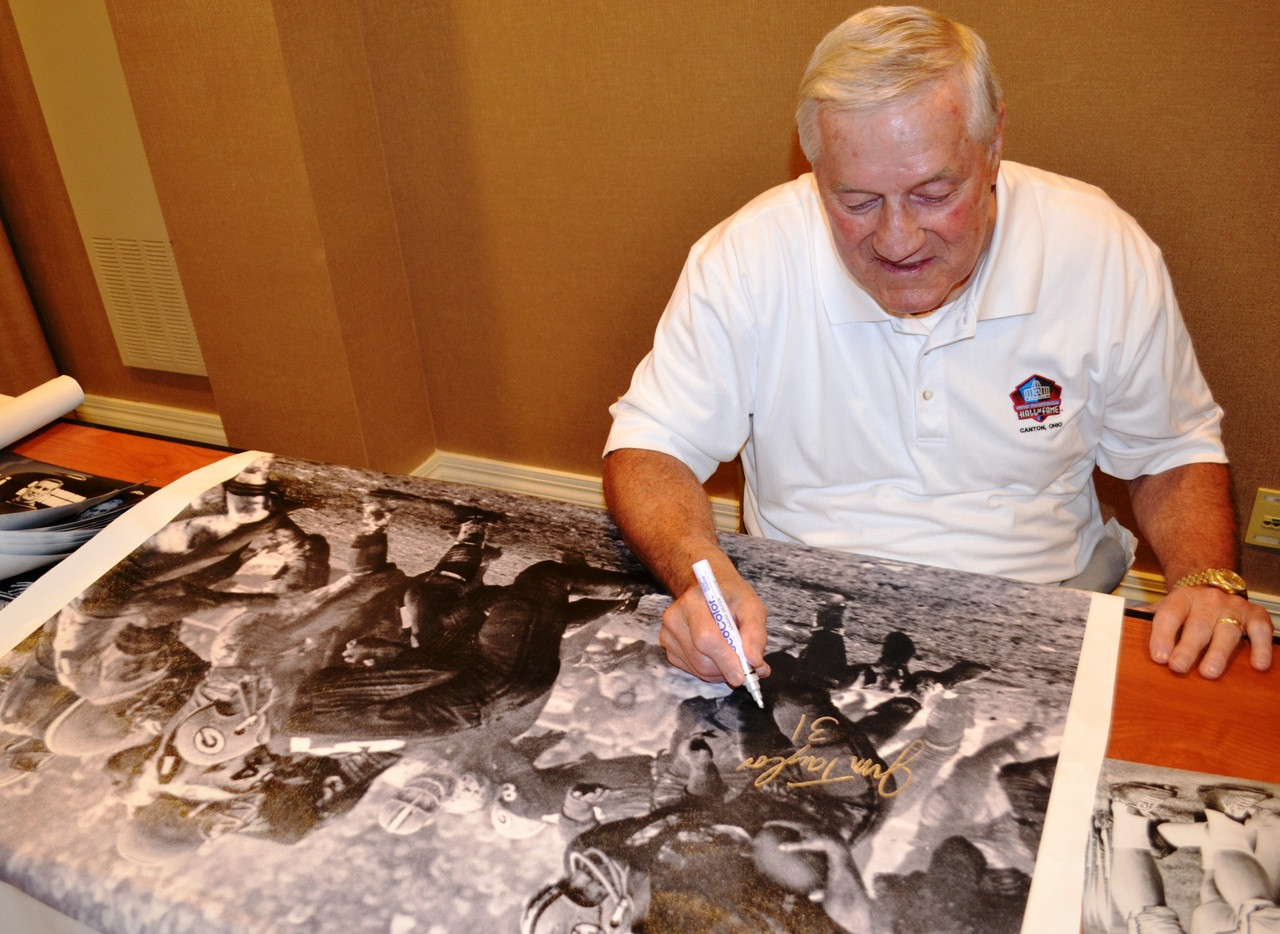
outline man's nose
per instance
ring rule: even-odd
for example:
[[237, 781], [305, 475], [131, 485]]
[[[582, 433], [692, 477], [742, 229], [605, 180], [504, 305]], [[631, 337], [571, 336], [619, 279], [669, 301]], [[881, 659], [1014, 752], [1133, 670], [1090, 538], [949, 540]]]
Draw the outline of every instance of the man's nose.
[[881, 258], [890, 262], [901, 262], [907, 260], [924, 245], [925, 235], [909, 207], [890, 205], [882, 211], [875, 233], [873, 247]]

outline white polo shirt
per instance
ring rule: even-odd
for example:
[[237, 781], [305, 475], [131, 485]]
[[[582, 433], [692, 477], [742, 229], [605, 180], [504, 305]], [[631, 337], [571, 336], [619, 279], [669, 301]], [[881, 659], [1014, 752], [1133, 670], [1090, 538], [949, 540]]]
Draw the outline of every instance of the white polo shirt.
[[654, 348], [636, 369], [629, 391], [610, 409], [615, 418], [605, 451], [629, 447], [662, 451], [683, 460], [701, 480], [741, 452], [745, 476], [744, 521], [749, 532], [771, 538], [1038, 582], [1057, 582], [1078, 574], [1104, 532], [1091, 475], [1094, 465], [1125, 480], [1194, 462], [1225, 462], [1218, 409], [1198, 368], [1160, 252], [1135, 222], [1095, 186], [1005, 161], [997, 182], [997, 219], [991, 244], [968, 288], [948, 307], [923, 320], [891, 318], [852, 279], [837, 255], [812, 174], [766, 192], [712, 230], [694, 246], [656, 333]]

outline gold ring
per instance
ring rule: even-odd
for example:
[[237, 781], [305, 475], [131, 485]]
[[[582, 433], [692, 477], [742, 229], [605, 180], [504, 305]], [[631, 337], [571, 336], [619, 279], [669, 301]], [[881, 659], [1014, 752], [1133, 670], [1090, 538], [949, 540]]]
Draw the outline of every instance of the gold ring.
[[1245, 626], [1242, 620], [1232, 617], [1223, 617], [1216, 620], [1215, 625], [1226, 623], [1238, 627], [1241, 633], [1244, 633]]

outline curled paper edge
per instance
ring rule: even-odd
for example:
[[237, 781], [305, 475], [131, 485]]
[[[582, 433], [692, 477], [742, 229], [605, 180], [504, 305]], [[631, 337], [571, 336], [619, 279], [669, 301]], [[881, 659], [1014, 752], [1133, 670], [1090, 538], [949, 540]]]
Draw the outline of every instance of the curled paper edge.
[[84, 402], [84, 392], [76, 380], [68, 376], [59, 376], [16, 397], [0, 396], [0, 447], [7, 447], [20, 439], [60, 417], [69, 413]]

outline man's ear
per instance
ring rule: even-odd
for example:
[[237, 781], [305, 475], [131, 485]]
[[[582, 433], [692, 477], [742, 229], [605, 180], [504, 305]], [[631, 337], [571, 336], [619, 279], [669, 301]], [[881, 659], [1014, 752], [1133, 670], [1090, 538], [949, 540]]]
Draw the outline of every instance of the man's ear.
[[997, 168], [1002, 157], [1003, 143], [1003, 136], [1006, 120], [1006, 108], [1002, 101], [999, 110], [995, 132], [990, 146], [989, 157], [992, 169]]

